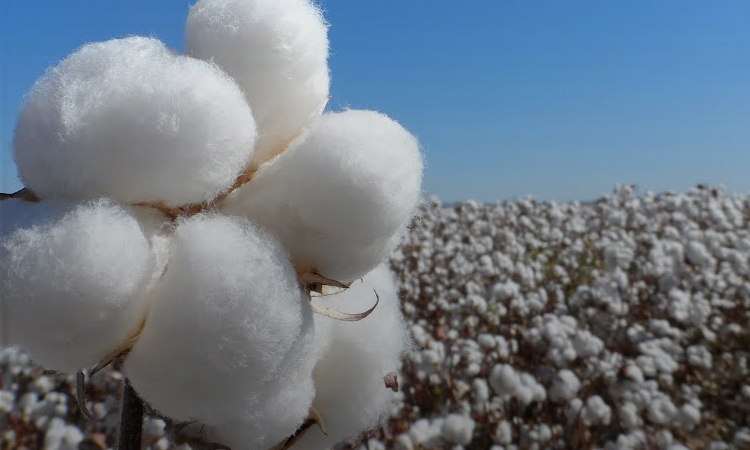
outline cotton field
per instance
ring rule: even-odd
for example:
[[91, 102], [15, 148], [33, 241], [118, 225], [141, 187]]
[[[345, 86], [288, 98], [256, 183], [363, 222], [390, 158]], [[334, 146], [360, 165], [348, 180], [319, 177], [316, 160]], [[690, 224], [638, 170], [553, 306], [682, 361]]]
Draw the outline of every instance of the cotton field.
[[[638, 194], [630, 186], [617, 188], [613, 194], [590, 203], [555, 203], [526, 199], [484, 206], [471, 201], [443, 207], [437, 199], [427, 201], [412, 224], [410, 235], [392, 255], [390, 264], [399, 281], [403, 309], [414, 343], [411, 353], [404, 356], [389, 420], [359, 440], [340, 444], [339, 448], [378, 449], [624, 449], [750, 449], [750, 196], [732, 196], [717, 188], [699, 186], [687, 193]], [[123, 376], [113, 367], [92, 378], [86, 397], [94, 421], [88, 421], [77, 407], [74, 377], [45, 371], [16, 348], [0, 352], [0, 449], [109, 449], [115, 447]], [[145, 449], [200, 448], [201, 424], [178, 425], [152, 414], [146, 416], [143, 443]]]

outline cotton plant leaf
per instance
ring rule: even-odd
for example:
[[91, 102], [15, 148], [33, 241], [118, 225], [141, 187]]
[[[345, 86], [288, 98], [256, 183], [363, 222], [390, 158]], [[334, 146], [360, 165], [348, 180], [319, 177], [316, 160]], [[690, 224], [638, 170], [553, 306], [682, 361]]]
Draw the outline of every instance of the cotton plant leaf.
[[394, 392], [398, 392], [399, 390], [398, 377], [396, 373], [395, 372], [391, 372], [384, 377], [384, 383], [386, 388], [390, 389]]

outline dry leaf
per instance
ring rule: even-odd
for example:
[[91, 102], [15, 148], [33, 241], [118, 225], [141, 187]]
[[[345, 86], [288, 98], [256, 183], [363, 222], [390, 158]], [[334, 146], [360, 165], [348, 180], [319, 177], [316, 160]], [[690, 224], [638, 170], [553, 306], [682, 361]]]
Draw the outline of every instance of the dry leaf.
[[384, 378], [385, 387], [390, 389], [394, 392], [398, 392], [399, 390], [398, 377], [396, 373], [394, 372], [390, 372], [392, 373], [387, 374]]

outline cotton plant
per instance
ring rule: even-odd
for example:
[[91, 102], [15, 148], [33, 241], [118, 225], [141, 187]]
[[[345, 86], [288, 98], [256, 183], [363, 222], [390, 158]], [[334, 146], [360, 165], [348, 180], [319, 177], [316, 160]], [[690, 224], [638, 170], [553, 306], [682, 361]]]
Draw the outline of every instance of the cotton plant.
[[86, 378], [117, 359], [132, 389], [149, 407], [171, 423], [201, 423], [201, 440], [243, 449], [330, 447], [379, 424], [393, 407], [400, 355], [410, 347], [393, 278], [383, 263], [401, 239], [421, 197], [422, 158], [417, 140], [393, 119], [373, 111], [324, 112], [329, 86], [327, 25], [319, 8], [308, 0], [200, 0], [190, 8], [185, 33], [187, 55], [179, 54], [154, 38], [134, 37], [86, 44], [45, 73], [31, 88], [19, 113], [13, 141], [13, 154], [24, 189], [4, 196], [0, 206], [0, 276], [6, 318], [3, 345], [19, 345], [47, 369], [79, 374], [80, 398]]

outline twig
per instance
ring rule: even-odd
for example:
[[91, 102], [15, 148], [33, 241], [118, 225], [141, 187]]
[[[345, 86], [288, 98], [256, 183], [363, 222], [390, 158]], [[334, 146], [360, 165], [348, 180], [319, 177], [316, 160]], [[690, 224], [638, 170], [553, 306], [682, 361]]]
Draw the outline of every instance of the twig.
[[[208, 202], [172, 207], [160, 201], [142, 202], [138, 202], [133, 205], [138, 206], [144, 206], [153, 208], [158, 210], [173, 220], [183, 216], [188, 217], [201, 213], [212, 208], [218, 203], [226, 198], [233, 192], [249, 182], [252, 178], [257, 168], [250, 168], [241, 173], [230, 188], [220, 194], [212, 200]], [[37, 202], [42, 200], [26, 187], [25, 187], [20, 190], [10, 194], [0, 192], [0, 201], [17, 198], [30, 202]]]
[[85, 374], [83, 370], [79, 370], [77, 373], [76, 384], [76, 395], [80, 411], [88, 419], [86, 420], [92, 421], [93, 417], [86, 404], [86, 378]]

